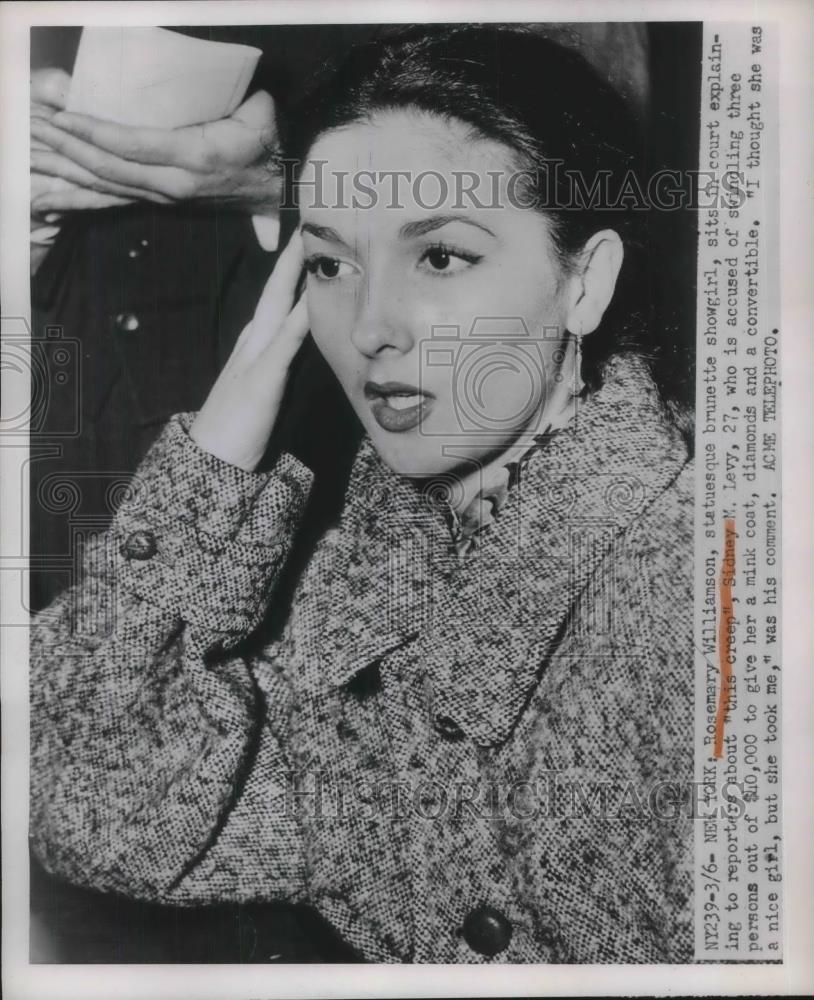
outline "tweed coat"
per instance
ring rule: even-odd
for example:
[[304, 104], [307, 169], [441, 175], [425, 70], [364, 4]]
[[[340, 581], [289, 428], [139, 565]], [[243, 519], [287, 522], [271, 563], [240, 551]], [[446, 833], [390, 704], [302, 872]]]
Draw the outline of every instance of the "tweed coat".
[[691, 960], [692, 822], [683, 810], [659, 808], [651, 790], [692, 780], [692, 463], [641, 361], [619, 357], [609, 363], [603, 386], [580, 405], [573, 423], [531, 454], [499, 515], [464, 558], [450, 551], [448, 526], [434, 502], [386, 468], [367, 438], [355, 459], [342, 518], [322, 536], [299, 582], [281, 633], [256, 650], [249, 639], [268, 609], [313, 479], [308, 469], [284, 452], [269, 473], [246, 473], [200, 450], [187, 435], [192, 414], [174, 417], [150, 451], [107, 533], [86, 549], [83, 581], [35, 619], [32, 631], [32, 841], [46, 868], [80, 884], [151, 900], [186, 904], [283, 898], [314, 904], [368, 960], [396, 962], [677, 962]]

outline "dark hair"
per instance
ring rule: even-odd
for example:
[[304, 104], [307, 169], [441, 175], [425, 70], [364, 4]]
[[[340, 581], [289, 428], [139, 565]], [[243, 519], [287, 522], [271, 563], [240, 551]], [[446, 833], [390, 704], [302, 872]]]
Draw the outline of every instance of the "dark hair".
[[[302, 162], [316, 139], [324, 132], [367, 119], [379, 111], [410, 107], [466, 122], [479, 136], [502, 143], [515, 153], [517, 170], [528, 171], [524, 203], [529, 199], [550, 219], [555, 250], [564, 269], [571, 269], [589, 237], [605, 227], [616, 230], [624, 242], [625, 258], [614, 297], [605, 315], [601, 330], [584, 340], [582, 376], [590, 389], [600, 386], [605, 360], [621, 352], [635, 352], [648, 360], [669, 411], [681, 421], [681, 390], [686, 388], [686, 376], [676, 372], [675, 358], [666, 364], [661, 345], [657, 344], [649, 292], [647, 230], [650, 212], [630, 196], [620, 203], [616, 195], [625, 190], [625, 178], [642, 178], [642, 139], [638, 121], [623, 97], [594, 71], [583, 57], [528, 28], [477, 25], [447, 26], [410, 27], [356, 47], [338, 71], [318, 84], [292, 116], [285, 154]], [[589, 197], [596, 180], [608, 183], [596, 201]], [[582, 199], [575, 202], [575, 181], [582, 184]]]

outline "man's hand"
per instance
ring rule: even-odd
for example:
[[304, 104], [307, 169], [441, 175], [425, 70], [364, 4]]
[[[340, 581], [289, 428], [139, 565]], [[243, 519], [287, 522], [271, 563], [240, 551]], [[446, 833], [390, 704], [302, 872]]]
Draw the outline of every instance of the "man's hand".
[[64, 109], [72, 78], [60, 68], [46, 68], [31, 73], [30, 108], [31, 130], [31, 224], [33, 229], [58, 221], [50, 213], [70, 210], [104, 208], [125, 203], [134, 199], [126, 196], [129, 192], [101, 192], [95, 187], [92, 175], [77, 168], [60, 175], [37, 167], [48, 160], [53, 152], [37, 137], [42, 124], [51, 121], [56, 113]]
[[145, 128], [126, 126], [60, 110], [32, 117], [32, 171], [67, 182], [69, 186], [38, 194], [32, 205], [39, 214], [91, 207], [87, 191], [107, 200], [104, 204], [118, 204], [137, 199], [163, 204], [187, 201], [209, 201], [259, 214], [278, 208], [283, 182], [276, 164], [277, 135], [273, 99], [261, 90], [244, 102], [231, 117], [208, 123], [176, 129]]

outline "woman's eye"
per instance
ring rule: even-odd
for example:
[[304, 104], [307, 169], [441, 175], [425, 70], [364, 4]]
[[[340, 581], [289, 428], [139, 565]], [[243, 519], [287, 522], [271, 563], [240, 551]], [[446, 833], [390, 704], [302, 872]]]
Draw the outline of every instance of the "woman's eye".
[[348, 275], [354, 272], [354, 268], [350, 264], [333, 258], [322, 256], [318, 256], [309, 259], [305, 261], [304, 265], [308, 273], [312, 274], [320, 280], [325, 281], [334, 280]]
[[442, 245], [428, 247], [423, 253], [419, 263], [426, 264], [426, 268], [430, 273], [441, 274], [452, 274], [466, 270], [481, 259], [480, 256]]

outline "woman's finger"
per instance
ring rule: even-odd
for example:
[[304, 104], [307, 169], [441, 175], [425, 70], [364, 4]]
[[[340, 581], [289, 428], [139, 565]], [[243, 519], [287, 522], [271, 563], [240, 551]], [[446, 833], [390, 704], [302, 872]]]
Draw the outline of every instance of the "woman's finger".
[[309, 330], [308, 314], [304, 299], [300, 299], [281, 326], [275, 331], [274, 338], [258, 351], [256, 343], [249, 349], [231, 370], [227, 364], [222, 373], [231, 382], [247, 380], [246, 384], [253, 387], [246, 392], [256, 392], [261, 399], [268, 395], [271, 386], [284, 383], [291, 362], [299, 349]]
[[305, 296], [301, 297], [289, 314], [272, 342], [266, 350], [269, 354], [274, 356], [275, 362], [278, 366], [288, 367], [302, 344], [308, 332], [310, 324]]
[[[300, 342], [307, 332], [307, 316], [304, 299], [300, 299], [294, 309], [290, 309], [302, 267], [302, 241], [299, 233], [295, 232], [280, 256], [262, 292], [253, 319], [243, 330], [235, 342], [231, 355], [223, 369], [223, 374], [244, 370], [254, 363], [261, 353], [280, 339], [296, 336], [305, 315], [306, 328], [299, 335]], [[287, 317], [285, 311], [288, 305], [289, 309]]]
[[298, 281], [303, 268], [303, 244], [300, 232], [296, 229], [278, 260], [263, 290], [254, 314], [253, 324], [256, 337], [270, 339], [292, 309]]
[[276, 340], [289, 313], [297, 288], [297, 281], [302, 268], [302, 239], [295, 232], [279, 257], [260, 297], [251, 322], [241, 336], [235, 351], [240, 365], [244, 368], [253, 364], [267, 347]]
[[[279, 259], [267, 284], [253, 320], [243, 332], [231, 356], [190, 429], [190, 436], [201, 447], [225, 461], [248, 470], [254, 469], [265, 451], [278, 414], [288, 377], [291, 362], [308, 330], [308, 316], [304, 298], [289, 313], [281, 311], [293, 299], [302, 260], [302, 241], [296, 232]], [[271, 300], [277, 295], [276, 306]]]
[[280, 255], [262, 292], [252, 320], [238, 338], [227, 368], [234, 362], [242, 367], [252, 364], [275, 338], [290, 311], [302, 266], [302, 238], [297, 230]]

